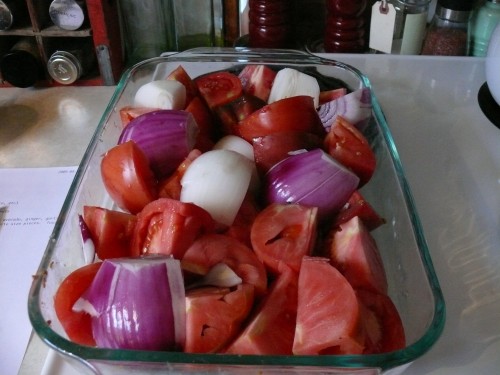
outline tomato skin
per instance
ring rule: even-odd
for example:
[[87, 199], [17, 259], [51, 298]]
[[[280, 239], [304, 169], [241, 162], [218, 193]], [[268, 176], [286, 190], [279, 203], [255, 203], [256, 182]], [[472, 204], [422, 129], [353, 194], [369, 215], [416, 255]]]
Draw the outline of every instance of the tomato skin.
[[369, 231], [374, 230], [385, 223], [385, 219], [378, 214], [368, 201], [367, 202], [359, 191], [355, 191], [349, 199], [347, 203], [339, 212], [336, 216], [332, 226], [337, 229], [342, 224], [347, 222], [354, 217], [358, 216]]
[[371, 179], [376, 167], [376, 160], [375, 155], [369, 143], [362, 133], [346, 120], [339, 116], [337, 116], [336, 120], [332, 125], [325, 139], [324, 144], [325, 148], [330, 155], [355, 173], [360, 179], [359, 187], [363, 186]]
[[303, 149], [310, 150], [322, 147], [323, 140], [315, 134], [301, 131], [280, 131], [275, 133], [270, 134], [260, 137], [254, 138], [252, 145], [253, 146], [255, 162], [258, 169], [259, 173], [264, 174], [275, 164], [289, 156], [289, 152]]
[[138, 107], [126, 106], [122, 108], [121, 108], [119, 112], [121, 121], [124, 128], [131, 121], [137, 117], [143, 114], [147, 113], [152, 112], [159, 109], [154, 108], [144, 107]]
[[181, 83], [185, 86], [186, 90], [186, 103], [189, 103], [192, 99], [198, 95], [198, 91], [197, 86], [185, 70], [180, 64], [179, 66], [170, 73], [166, 78], [170, 80], [175, 80]]
[[101, 207], [93, 206], [83, 206], [83, 218], [90, 232], [95, 248], [97, 256], [102, 260], [106, 259], [130, 256], [130, 244], [136, 221], [136, 216], [128, 213], [106, 209]]
[[272, 284], [268, 293], [258, 306], [256, 311], [252, 316], [248, 324], [238, 336], [234, 342], [228, 346], [225, 353], [232, 354], [280, 355], [291, 355], [293, 343], [297, 310], [297, 273], [282, 263], [279, 276]]
[[316, 232], [318, 217], [318, 211], [317, 207], [308, 207], [296, 204], [280, 204], [275, 203], [269, 205], [261, 211], [255, 219], [251, 229], [251, 241], [255, 252], [259, 258], [266, 266], [269, 271], [275, 274], [279, 273], [280, 264], [284, 263], [297, 273], [299, 271], [303, 257], [311, 254], [315, 243], [317, 233]]
[[194, 148], [199, 149], [204, 152], [210, 150], [213, 146], [216, 138], [216, 134], [214, 120], [211, 112], [203, 100], [198, 95], [190, 101], [185, 110], [192, 114], [198, 126], [199, 131]]
[[179, 200], [182, 187], [181, 180], [186, 170], [193, 161], [203, 153], [197, 149], [193, 149], [184, 160], [177, 168], [174, 173], [159, 183], [159, 198], [169, 198]]
[[250, 64], [245, 66], [238, 76], [242, 84], [243, 90], [245, 93], [256, 96], [265, 102], [268, 100], [273, 83], [277, 73], [266, 65], [257, 64], [253, 65]]
[[233, 223], [224, 233], [224, 234], [237, 239], [250, 248], [252, 248], [251, 237], [251, 228], [258, 214], [261, 210], [256, 201], [255, 197], [251, 194], [247, 193], [237, 214]]
[[322, 137], [326, 134], [313, 102], [313, 98], [309, 96], [295, 96], [276, 101], [263, 107], [240, 122], [238, 129], [241, 136], [246, 140], [250, 142], [255, 138], [281, 131], [299, 131], [310, 132], [318, 135]]
[[243, 88], [237, 75], [224, 71], [220, 71], [200, 76], [194, 79], [200, 94], [211, 109], [213, 109], [218, 106], [223, 105], [232, 101], [239, 97], [243, 94]]
[[293, 347], [293, 353], [297, 355], [336, 354], [361, 354], [364, 349], [364, 339], [360, 307], [354, 289], [340, 272], [330, 264], [328, 258], [312, 257], [304, 257], [302, 263], [298, 280], [298, 295], [297, 322]]
[[366, 339], [366, 347], [363, 354], [384, 353], [402, 349], [406, 347], [406, 341], [404, 327], [400, 316], [393, 302], [387, 295], [374, 293], [364, 290], [357, 290], [356, 294], [363, 308], [362, 312]]
[[149, 166], [149, 161], [141, 149], [133, 142], [133, 141], [129, 141], [113, 147], [105, 154], [101, 162], [101, 174], [103, 182], [108, 193], [116, 204], [121, 208], [133, 214], [138, 213], [147, 204], [157, 198], [157, 182], [152, 171]]
[[190, 353], [213, 353], [219, 351], [229, 343], [239, 332], [242, 322], [248, 315], [253, 305], [254, 299], [254, 289], [252, 285], [248, 284], [239, 284], [234, 291], [228, 288], [206, 287], [191, 290], [186, 293], [186, 340], [184, 351]]
[[93, 346], [97, 346], [93, 337], [92, 330], [91, 316], [84, 312], [73, 312], [72, 307], [90, 285], [94, 278], [102, 263], [102, 262], [90, 264], [77, 269], [68, 275], [59, 286], [54, 297], [54, 306], [56, 314], [59, 320], [70, 340], [80, 345]]
[[330, 255], [332, 264], [339, 269], [355, 289], [363, 289], [383, 294], [387, 294], [388, 283], [384, 267], [376, 242], [362, 222], [359, 217], [355, 217], [345, 223], [340, 225], [340, 230], [335, 232], [330, 250]]
[[164, 198], [160, 198], [145, 206], [142, 211], [137, 214], [137, 223], [134, 230], [132, 241], [131, 250], [132, 256], [138, 256], [148, 254], [158, 254], [171, 255], [177, 259], [182, 259], [186, 251], [196, 239], [205, 233], [212, 232], [215, 228], [215, 222], [207, 211], [195, 204], [182, 202], [174, 199]]
[[215, 265], [219, 263], [224, 263], [228, 266], [246, 283], [253, 285], [255, 289], [255, 293], [257, 297], [264, 295], [267, 289], [267, 276], [265, 268], [251, 249], [238, 240], [226, 235], [213, 233], [202, 236], [195, 241], [186, 252], [181, 260], [182, 267], [184, 271], [197, 275], [205, 275]]
[[259, 109], [265, 106], [267, 103], [254, 96], [247, 94], [242, 94], [241, 96], [230, 102], [220, 106], [215, 107], [214, 111], [220, 121], [224, 134], [228, 134], [239, 135], [239, 122], [243, 120]]

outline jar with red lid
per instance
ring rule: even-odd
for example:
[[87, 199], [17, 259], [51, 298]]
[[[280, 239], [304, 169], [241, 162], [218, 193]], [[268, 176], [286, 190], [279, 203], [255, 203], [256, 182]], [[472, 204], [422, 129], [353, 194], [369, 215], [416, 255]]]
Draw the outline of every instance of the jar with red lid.
[[366, 36], [368, 24], [366, 14], [368, 0], [325, 0], [327, 15], [325, 27], [324, 42], [324, 48], [325, 52], [339, 53], [337, 52], [357, 53], [364, 52], [366, 48]]
[[261, 48], [281, 48], [290, 47], [292, 42], [292, 30], [293, 2], [286, 0], [249, 0], [249, 46]]

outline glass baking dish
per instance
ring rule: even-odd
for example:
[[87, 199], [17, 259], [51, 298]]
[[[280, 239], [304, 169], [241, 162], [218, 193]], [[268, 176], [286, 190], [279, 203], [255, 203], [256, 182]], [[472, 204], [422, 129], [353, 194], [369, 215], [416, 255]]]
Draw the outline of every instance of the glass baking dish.
[[445, 304], [426, 244], [421, 225], [396, 147], [382, 110], [372, 90], [373, 116], [365, 132], [377, 156], [377, 168], [372, 180], [361, 190], [364, 196], [386, 220], [386, 224], [372, 232], [381, 251], [389, 282], [389, 293], [402, 317], [407, 339], [407, 348], [386, 354], [368, 355], [279, 356], [248, 356], [217, 354], [190, 354], [175, 352], [159, 352], [103, 349], [78, 345], [68, 340], [54, 312], [53, 299], [56, 289], [65, 276], [84, 263], [78, 218], [84, 204], [115, 208], [104, 188], [100, 175], [100, 161], [105, 152], [116, 143], [122, 128], [119, 109], [132, 103], [137, 89], [148, 81], [164, 78], [181, 64], [191, 77], [216, 70], [231, 69], [237, 71], [247, 64], [266, 64], [275, 68], [292, 67], [322, 77], [321, 84], [334, 86], [344, 84], [351, 90], [371, 86], [368, 78], [355, 68], [338, 61], [330, 60], [293, 50], [273, 50], [202, 48], [154, 58], [137, 64], [124, 73], [87, 149], [59, 216], [29, 294], [29, 316], [35, 331], [47, 345], [64, 355], [76, 366], [90, 373], [170, 373], [265, 374], [298, 373], [361, 374], [400, 373], [414, 360], [426, 352], [439, 338], [445, 324]]

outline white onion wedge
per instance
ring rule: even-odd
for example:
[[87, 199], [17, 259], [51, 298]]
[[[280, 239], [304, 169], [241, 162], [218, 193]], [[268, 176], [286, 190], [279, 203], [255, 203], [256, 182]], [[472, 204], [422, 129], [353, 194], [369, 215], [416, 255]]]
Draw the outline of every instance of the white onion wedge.
[[316, 78], [291, 68], [284, 68], [278, 72], [274, 80], [269, 97], [268, 104], [285, 98], [303, 95], [311, 96], [313, 99], [315, 108], [319, 107], [319, 100], [320, 88]]
[[163, 109], [184, 109], [186, 102], [186, 89], [184, 85], [178, 81], [174, 80], [158, 80], [156, 81], [152, 81], [141, 86], [136, 93], [134, 100], [134, 105], [138, 107], [145, 107]]
[[210, 150], [196, 158], [187, 169], [181, 181], [181, 201], [193, 203], [207, 210], [218, 223], [229, 226], [232, 224], [248, 190], [254, 163], [246, 157], [233, 150]]

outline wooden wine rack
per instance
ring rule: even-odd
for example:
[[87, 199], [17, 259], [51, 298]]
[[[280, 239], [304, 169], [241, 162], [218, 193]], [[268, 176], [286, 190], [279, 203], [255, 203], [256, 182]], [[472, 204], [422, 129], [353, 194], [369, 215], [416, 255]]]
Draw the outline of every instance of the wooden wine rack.
[[[95, 68], [90, 72], [71, 85], [93, 86], [104, 85], [108, 86], [116, 84], [122, 72], [124, 65], [119, 23], [118, 0], [85, 0], [86, 8], [86, 18], [84, 24], [77, 30], [64, 30], [53, 24], [49, 15], [49, 8], [52, 0], [16, 0], [25, 15], [21, 20], [8, 30], [0, 31], [0, 58], [22, 37], [34, 38], [41, 58], [42, 65], [46, 67], [48, 59], [63, 39], [68, 43], [66, 39], [75, 38], [86, 38], [91, 40], [96, 56]], [[36, 84], [42, 86], [54, 86], [61, 85], [52, 80], [45, 68], [45, 79]], [[0, 87], [10, 86], [0, 75]]]

